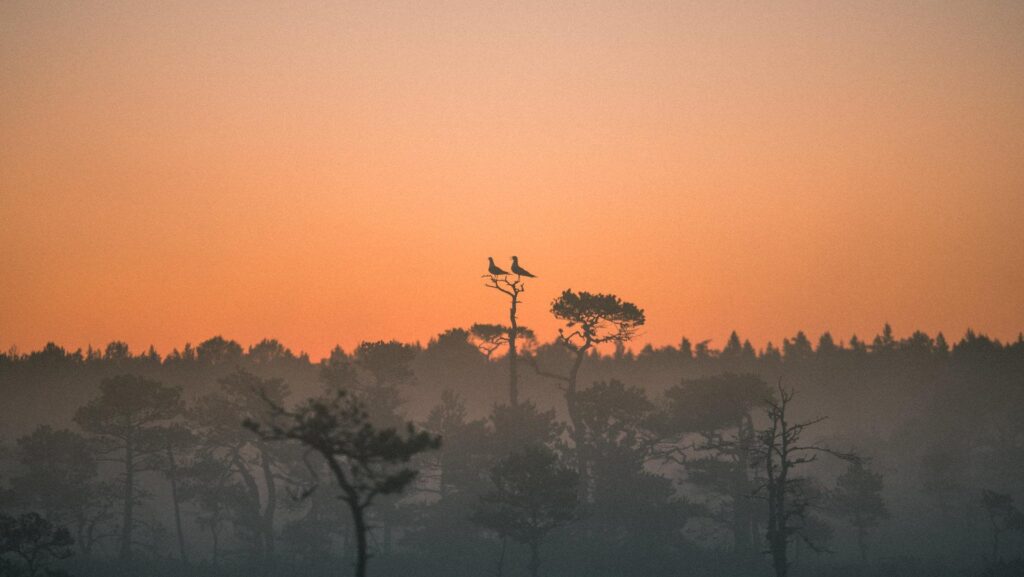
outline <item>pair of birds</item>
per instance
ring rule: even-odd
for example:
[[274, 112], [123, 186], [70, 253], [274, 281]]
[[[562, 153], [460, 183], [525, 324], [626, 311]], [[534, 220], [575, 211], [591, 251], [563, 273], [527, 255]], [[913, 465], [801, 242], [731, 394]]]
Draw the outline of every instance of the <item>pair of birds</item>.
[[[535, 278], [535, 275], [524, 269], [519, 264], [517, 256], [512, 256], [511, 272], [517, 276]], [[499, 276], [511, 274], [508, 272], [495, 265], [493, 257], [488, 257], [489, 263], [488, 271], [491, 276]]]

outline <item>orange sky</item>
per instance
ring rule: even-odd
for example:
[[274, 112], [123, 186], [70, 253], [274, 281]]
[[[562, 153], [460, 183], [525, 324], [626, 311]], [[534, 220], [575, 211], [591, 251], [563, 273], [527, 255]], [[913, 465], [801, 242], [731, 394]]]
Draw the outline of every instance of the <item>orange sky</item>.
[[504, 303], [479, 278], [491, 254], [503, 265], [513, 253], [541, 278], [530, 284], [521, 317], [546, 340], [554, 335], [547, 304], [564, 288], [614, 292], [646, 308], [649, 320], [642, 342], [675, 343], [683, 335], [720, 346], [734, 327], [759, 346], [797, 332], [872, 335], [888, 320], [901, 336], [917, 328], [959, 337], [968, 325], [1000, 338], [1015, 338], [1024, 321], [1024, 2], [891, 2], [838, 3], [588, 2], [361, 2], [357, 3], [209, 2], [0, 3], [0, 347], [37, 348], [50, 339], [72, 348], [121, 339], [138, 349], [153, 344], [162, 352], [218, 334], [249, 344], [269, 335], [318, 358], [337, 342], [349, 347], [363, 339], [425, 340], [445, 328], [504, 319]]

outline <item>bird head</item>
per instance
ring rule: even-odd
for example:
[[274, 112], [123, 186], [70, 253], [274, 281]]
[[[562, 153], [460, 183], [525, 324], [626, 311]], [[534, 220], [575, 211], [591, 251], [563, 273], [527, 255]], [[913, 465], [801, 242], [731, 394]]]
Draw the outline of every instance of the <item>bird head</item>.
[[510, 257], [512, 258], [513, 262], [517, 262], [519, 257], [515, 256]]

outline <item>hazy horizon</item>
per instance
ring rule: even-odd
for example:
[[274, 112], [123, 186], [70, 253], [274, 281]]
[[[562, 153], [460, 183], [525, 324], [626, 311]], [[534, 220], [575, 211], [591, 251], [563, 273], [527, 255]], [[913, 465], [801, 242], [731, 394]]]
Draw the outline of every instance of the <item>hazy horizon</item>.
[[[63, 348], [68, 352], [93, 350], [101, 352], [109, 344], [117, 342], [127, 344], [131, 355], [145, 354], [151, 347], [162, 357], [166, 357], [173, 351], [180, 351], [187, 345], [194, 347], [209, 339], [220, 337], [238, 343], [245, 351], [263, 341], [275, 340], [296, 355], [306, 354], [313, 363], [329, 358], [334, 347], [340, 347], [347, 352], [352, 352], [360, 343], [398, 340], [385, 335], [374, 339], [352, 338], [329, 345], [321, 353], [295, 347], [288, 342], [270, 335], [247, 341], [239, 341], [229, 334], [215, 333], [161, 348], [153, 344], [132, 343], [119, 339], [101, 342], [90, 342], [83, 345], [60, 342], [49, 339], [36, 346], [24, 347], [15, 344], [0, 349], [0, 353], [16, 350], [18, 354], [26, 354], [40, 350], [47, 344], [51, 343]], [[777, 349], [781, 349], [784, 340], [791, 339], [799, 332], [804, 333], [813, 347], [817, 348], [820, 337], [826, 333], [830, 335], [836, 345], [849, 346], [851, 337], [856, 336], [860, 342], [869, 345], [875, 337], [881, 335], [886, 322], [877, 329], [860, 334], [843, 335], [827, 330], [817, 333], [800, 330], [761, 342], [748, 338], [741, 330], [730, 330], [720, 337], [710, 338], [706, 336], [681, 334], [675, 341], [656, 343], [645, 340], [642, 330], [633, 341], [624, 345], [624, 350], [638, 353], [645, 347], [649, 345], [656, 349], [667, 347], [678, 348], [684, 337], [694, 346], [702, 342], [707, 344], [710, 350], [718, 351], [725, 346], [734, 331], [742, 342], [749, 341], [758, 354], [762, 354], [769, 343]], [[1012, 344], [1024, 337], [1024, 331], [1003, 338], [976, 327], [968, 327], [959, 332], [910, 330], [900, 331], [893, 327], [892, 336], [898, 340], [910, 338], [915, 332], [921, 331], [933, 339], [941, 333], [950, 345], [962, 339], [968, 332], [987, 337], [1004, 344]], [[451, 329], [470, 329], [468, 325], [439, 330], [428, 337], [401, 342], [425, 347], [445, 331]], [[538, 335], [538, 345], [548, 345], [557, 343], [557, 332], [549, 335]], [[602, 355], [614, 353], [613, 345], [598, 345], [597, 349]], [[501, 358], [505, 353], [496, 353], [494, 358]], [[495, 319], [496, 324], [505, 319]]]

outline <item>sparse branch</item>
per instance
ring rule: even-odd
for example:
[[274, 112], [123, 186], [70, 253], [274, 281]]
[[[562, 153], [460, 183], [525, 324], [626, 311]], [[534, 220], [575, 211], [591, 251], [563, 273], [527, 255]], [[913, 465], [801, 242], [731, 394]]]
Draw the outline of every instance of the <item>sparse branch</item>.
[[535, 355], [531, 355], [526, 358], [527, 362], [534, 370], [537, 375], [549, 378], [566, 383], [570, 383], [571, 379], [569, 375], [560, 374], [541, 369]]
[[[525, 284], [521, 276], [517, 275], [514, 279], [509, 275], [497, 275], [491, 274], [485, 286], [498, 291], [508, 296], [510, 301], [509, 316], [509, 326], [503, 338], [495, 334], [493, 330], [488, 332], [492, 338], [482, 349], [489, 358], [494, 351], [504, 344], [508, 344], [509, 374], [509, 395], [510, 403], [513, 407], [518, 404], [518, 356], [517, 339], [522, 333], [518, 323], [517, 309], [520, 302], [520, 296], [526, 289]], [[501, 325], [490, 325], [491, 328]]]
[[288, 410], [270, 398], [263, 389], [256, 391], [266, 407], [265, 421], [245, 419], [244, 426], [266, 441], [295, 440], [321, 455], [334, 476], [352, 516], [357, 538], [356, 577], [364, 577], [370, 556], [367, 545], [368, 526], [365, 511], [379, 495], [399, 493], [416, 478], [417, 471], [407, 465], [415, 454], [440, 447], [440, 437], [416, 429], [410, 422], [403, 433], [394, 428], [379, 429], [373, 426], [362, 403], [342, 388], [327, 396], [308, 400], [293, 410]]
[[777, 577], [786, 577], [789, 568], [788, 545], [793, 535], [797, 535], [815, 551], [827, 551], [822, 545], [814, 541], [806, 530], [813, 504], [814, 494], [808, 494], [808, 480], [794, 474], [799, 467], [816, 461], [821, 454], [828, 454], [849, 462], [859, 462], [859, 457], [852, 453], [838, 451], [816, 444], [800, 444], [800, 438], [812, 427], [824, 421], [824, 417], [792, 424], [787, 419], [788, 408], [795, 395], [794, 391], [783, 388], [780, 380], [776, 387], [776, 396], [766, 400], [766, 415], [769, 420], [768, 426], [756, 434], [757, 443], [752, 449], [752, 465], [762, 469], [763, 477], [759, 483], [755, 495], [764, 499], [768, 505], [768, 523], [767, 530], [768, 552], [772, 554], [773, 566]]

